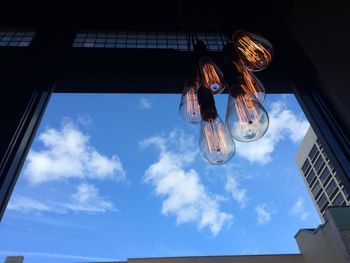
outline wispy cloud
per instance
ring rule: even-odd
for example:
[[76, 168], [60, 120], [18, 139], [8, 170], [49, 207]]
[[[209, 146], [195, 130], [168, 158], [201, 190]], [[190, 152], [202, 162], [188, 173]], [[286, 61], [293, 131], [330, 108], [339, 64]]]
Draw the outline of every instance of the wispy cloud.
[[302, 197], [298, 197], [296, 201], [293, 205], [290, 210], [291, 215], [293, 215], [299, 218], [300, 220], [305, 221], [309, 218], [310, 214], [310, 213], [305, 206], [305, 201]]
[[25, 213], [32, 211], [41, 212], [52, 212], [52, 206], [49, 205], [42, 202], [25, 196], [19, 195], [13, 195], [7, 207], [7, 209], [12, 210], [14, 210]]
[[264, 203], [255, 207], [255, 211], [257, 215], [257, 224], [260, 225], [266, 225], [270, 223], [272, 219], [272, 214], [276, 212], [275, 211], [274, 208], [270, 205], [266, 203]]
[[230, 162], [223, 165], [217, 166], [207, 165], [205, 169], [205, 173], [209, 181], [220, 179], [219, 180], [224, 183], [224, 189], [229, 195], [239, 206], [242, 209], [246, 207], [248, 203], [250, 198], [248, 194], [248, 190], [242, 186], [240, 181], [248, 179], [252, 177], [246, 173], [245, 169], [242, 169], [241, 165], [234, 163]]
[[2, 250], [0, 250], [0, 254], [7, 256], [10, 255], [15, 255], [29, 257], [39, 257], [56, 258], [67, 259], [89, 261], [116, 261], [116, 259], [100, 257], [83, 256], [79, 255], [74, 255], [58, 253], [39, 252], [23, 251]]
[[93, 120], [89, 114], [80, 114], [78, 115], [77, 116], [77, 122], [86, 127], [88, 127], [92, 125], [93, 124]]
[[139, 99], [139, 103], [138, 105], [140, 109], [151, 109], [153, 105], [152, 104], [151, 100], [147, 98], [143, 97]]
[[91, 145], [89, 136], [83, 133], [72, 121], [65, 119], [60, 129], [49, 128], [39, 135], [38, 139], [43, 145], [43, 149], [38, 150], [32, 149], [29, 153], [24, 171], [24, 176], [33, 184], [37, 184], [45, 182], [70, 178], [108, 179], [106, 178], [117, 180], [123, 179], [126, 175], [119, 157], [115, 156], [109, 157], [99, 152]]
[[159, 150], [159, 157], [157, 161], [149, 166], [145, 173], [144, 180], [154, 186], [156, 195], [165, 197], [162, 206], [162, 214], [167, 215], [174, 215], [178, 224], [188, 223], [191, 222], [196, 223], [199, 229], [208, 228], [214, 236], [218, 234], [225, 225], [230, 225], [233, 218], [232, 214], [221, 212], [219, 201], [217, 197], [209, 193], [205, 186], [202, 184], [197, 171], [186, 167], [193, 162], [198, 153], [195, 149], [196, 145], [192, 136], [189, 136], [179, 131], [175, 131], [166, 136], [165, 135], [153, 136], [141, 142], [141, 148], [153, 146]]
[[304, 136], [310, 124], [302, 117], [298, 116], [289, 109], [287, 107], [282, 101], [271, 103], [271, 108], [269, 112], [270, 124], [267, 133], [260, 139], [255, 142], [249, 143], [245, 143], [237, 142], [237, 154], [252, 163], [266, 164], [272, 160], [272, 154], [277, 144], [282, 140], [288, 138], [294, 142], [299, 142]]
[[14, 195], [11, 199], [8, 206], [8, 210], [13, 210], [24, 213], [28, 213], [32, 212], [36, 213], [40, 212], [65, 213], [70, 211], [77, 212], [98, 213], [102, 213], [110, 211], [117, 211], [114, 207], [113, 203], [107, 199], [99, 195], [99, 190], [92, 184], [83, 183], [77, 186], [76, 192], [71, 195], [68, 201], [62, 200], [50, 200], [40, 201], [33, 198], [20, 195]]
[[230, 193], [233, 199], [237, 202], [238, 202], [239, 206], [242, 208], [246, 207], [248, 201], [247, 190], [243, 188], [240, 187], [238, 182], [236, 178], [232, 174], [231, 176], [227, 176], [227, 180], [225, 186], [225, 190], [229, 193]]

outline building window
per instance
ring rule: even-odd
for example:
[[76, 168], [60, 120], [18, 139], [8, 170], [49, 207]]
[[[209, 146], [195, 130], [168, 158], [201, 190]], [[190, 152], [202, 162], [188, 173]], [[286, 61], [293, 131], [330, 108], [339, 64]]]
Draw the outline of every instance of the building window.
[[316, 199], [316, 196], [320, 193], [321, 187], [319, 182], [317, 180], [317, 182], [312, 189], [312, 192]]
[[315, 164], [314, 167], [317, 173], [319, 173], [325, 164], [323, 157], [320, 155]]
[[314, 170], [312, 169], [308, 175], [306, 179], [309, 185], [313, 185], [312, 184], [314, 181], [316, 177], [315, 174]]
[[338, 174], [335, 174], [335, 177], [340, 187], [341, 186], [343, 185], [341, 179]]
[[318, 153], [318, 150], [316, 145], [315, 144], [309, 154], [309, 157], [311, 160], [313, 162]]
[[310, 167], [310, 163], [308, 159], [306, 159], [302, 167], [302, 172], [303, 170], [304, 175], [306, 175]]
[[330, 172], [328, 168], [325, 168], [321, 175], [320, 176], [320, 180], [322, 181], [323, 185], [326, 185], [327, 182], [330, 177]]
[[[132, 48], [143, 49], [147, 48], [152, 49], [172, 49], [182, 51], [192, 51], [193, 49], [191, 41], [189, 39], [188, 33], [184, 32], [104, 32], [80, 31], [76, 36], [72, 47], [83, 48]], [[205, 32], [197, 33], [198, 39], [202, 40], [210, 51], [221, 51], [223, 47], [229, 40], [227, 36], [221, 33]]]
[[339, 206], [343, 205], [345, 201], [341, 193], [339, 193], [337, 197], [335, 199], [333, 203], [334, 206]]
[[31, 30], [17, 29], [0, 29], [0, 47], [28, 47], [33, 39], [35, 35], [35, 31]]
[[332, 199], [333, 195], [335, 192], [335, 191], [337, 188], [336, 184], [334, 180], [332, 180], [326, 189], [326, 191], [330, 199]]
[[325, 194], [322, 194], [317, 203], [321, 211], [323, 207], [325, 205], [327, 201], [327, 196], [326, 198]]

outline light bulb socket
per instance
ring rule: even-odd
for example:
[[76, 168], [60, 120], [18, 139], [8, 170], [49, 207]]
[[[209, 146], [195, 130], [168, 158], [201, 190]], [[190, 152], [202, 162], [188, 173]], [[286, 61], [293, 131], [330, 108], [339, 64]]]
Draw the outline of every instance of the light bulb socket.
[[198, 40], [194, 46], [194, 50], [197, 55], [200, 56], [204, 55], [208, 55], [208, 53], [209, 53], [207, 48], [204, 42], [200, 40]]
[[196, 93], [198, 89], [199, 84], [198, 86], [198, 81], [195, 79], [187, 79], [185, 82], [184, 86], [183, 93], [184, 94], [191, 90], [195, 91]]
[[215, 119], [218, 115], [216, 108], [215, 103], [214, 97], [210, 90], [204, 87], [205, 86], [200, 86], [197, 93], [198, 102], [200, 107], [201, 116], [202, 120], [207, 121], [211, 119]]
[[236, 98], [240, 95], [242, 95], [246, 93], [246, 89], [244, 87], [245, 84], [238, 82], [240, 83], [233, 84], [235, 85], [230, 86], [229, 93], [232, 97]]
[[240, 62], [232, 61], [228, 61], [225, 63], [224, 74], [226, 83], [230, 86], [240, 83], [245, 83], [243, 74], [240, 69]]

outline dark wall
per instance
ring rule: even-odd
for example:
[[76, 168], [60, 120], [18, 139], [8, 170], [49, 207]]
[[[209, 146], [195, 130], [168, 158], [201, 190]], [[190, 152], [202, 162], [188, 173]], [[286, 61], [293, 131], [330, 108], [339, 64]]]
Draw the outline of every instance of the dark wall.
[[288, 26], [292, 32], [297, 41], [302, 47], [318, 71], [319, 86], [329, 107], [333, 111], [336, 118], [349, 138], [350, 130], [350, 1], [342, 0], [324, 1], [326, 0], [296, 0], [288, 21]]

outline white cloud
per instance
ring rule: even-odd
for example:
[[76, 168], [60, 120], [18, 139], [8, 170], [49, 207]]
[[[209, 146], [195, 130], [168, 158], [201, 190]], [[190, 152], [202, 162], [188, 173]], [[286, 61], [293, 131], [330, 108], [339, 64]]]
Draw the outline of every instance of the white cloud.
[[182, 133], [182, 132], [171, 132], [169, 136], [155, 136], [148, 138], [141, 142], [142, 149], [153, 145], [160, 151], [159, 158], [156, 162], [149, 166], [145, 173], [144, 180], [154, 186], [156, 195], [165, 196], [162, 206], [162, 214], [167, 215], [174, 215], [178, 224], [188, 223], [191, 222], [196, 223], [199, 229], [208, 228], [214, 236], [218, 234], [225, 225], [229, 225], [233, 219], [233, 215], [220, 211], [219, 198], [209, 193], [205, 187], [201, 182], [197, 171], [193, 169], [186, 169], [186, 165], [191, 164], [198, 155], [194, 141], [192, 136], [188, 136]]
[[71, 195], [69, 200], [66, 202], [63, 200], [49, 200], [39, 201], [32, 198], [20, 195], [14, 195], [11, 199], [7, 208], [10, 210], [14, 210], [20, 212], [26, 213], [33, 212], [42, 212], [61, 213], [65, 213], [70, 211], [77, 212], [100, 213], [111, 211], [117, 211], [114, 207], [113, 203], [107, 199], [99, 195], [99, 190], [92, 184], [83, 183], [78, 185], [75, 193]]
[[241, 208], [242, 208], [246, 207], [248, 200], [247, 194], [247, 190], [240, 187], [238, 182], [236, 178], [235, 177], [231, 175], [232, 176], [227, 176], [227, 180], [225, 186], [225, 190], [229, 193], [231, 194], [232, 198], [236, 201], [237, 201]]
[[290, 213], [295, 216], [296, 216], [301, 219], [299, 220], [305, 221], [309, 218], [310, 214], [310, 211], [307, 210], [305, 206], [305, 201], [302, 197], [298, 197], [296, 201], [291, 208]]
[[263, 204], [261, 204], [255, 207], [255, 211], [257, 215], [257, 224], [260, 225], [266, 225], [270, 223], [272, 219], [272, 214], [274, 213], [274, 209], [269, 205], [265, 203]]
[[25, 213], [32, 211], [41, 212], [52, 212], [52, 210], [53, 210], [51, 206], [31, 198], [20, 195], [15, 195], [11, 197], [9, 204], [8, 203], [7, 209], [12, 210], [14, 210]]
[[268, 130], [262, 138], [254, 142], [248, 143], [237, 142], [237, 155], [246, 159], [252, 163], [266, 164], [272, 160], [272, 154], [277, 143], [286, 138], [290, 139], [296, 143], [302, 140], [308, 129], [309, 125], [308, 121], [303, 118], [296, 115], [290, 110], [286, 106], [284, 103], [279, 101], [271, 104], [271, 109], [269, 113], [270, 123]]
[[88, 212], [97, 212], [118, 211], [114, 207], [113, 203], [99, 195], [99, 190], [92, 184], [83, 183], [77, 186], [77, 192], [71, 195], [73, 202], [66, 205], [67, 209], [75, 211]]
[[139, 108], [142, 109], [150, 109], [152, 108], [152, 104], [151, 100], [148, 99], [144, 97], [142, 97], [141, 99], [140, 97], [139, 104]]
[[73, 122], [65, 120], [60, 130], [49, 128], [39, 135], [38, 140], [45, 146], [40, 150], [36, 150], [32, 149], [29, 153], [24, 171], [24, 175], [32, 184], [36, 184], [56, 180], [71, 178], [108, 179], [119, 180], [125, 178], [125, 172], [122, 164], [119, 158], [114, 155], [110, 158], [100, 153], [91, 145], [89, 136], [81, 132]]
[[93, 121], [90, 115], [88, 114], [81, 114], [77, 115], [77, 122], [86, 127], [88, 127], [92, 125], [93, 123]]

